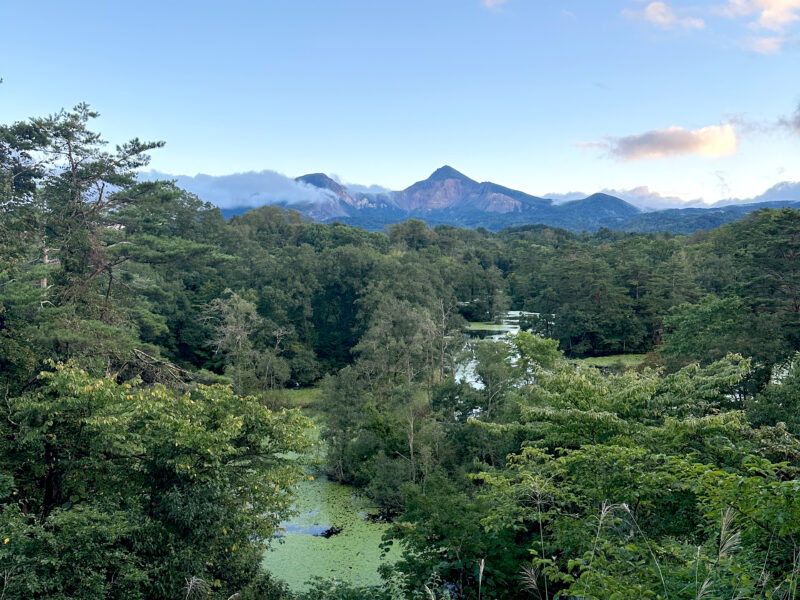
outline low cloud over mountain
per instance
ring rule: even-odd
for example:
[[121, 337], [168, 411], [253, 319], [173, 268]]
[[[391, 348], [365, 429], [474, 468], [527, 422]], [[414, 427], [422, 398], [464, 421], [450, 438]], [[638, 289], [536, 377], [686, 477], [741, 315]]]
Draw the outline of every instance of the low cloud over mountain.
[[[699, 199], [687, 201], [675, 196], [666, 196], [652, 190], [647, 185], [625, 190], [603, 188], [602, 193], [617, 197], [645, 211], [651, 211], [672, 208], [703, 207], [710, 206]], [[572, 192], [564, 194], [554, 193], [544, 195], [557, 203], [584, 198], [589, 194], [582, 192]]]
[[297, 210], [308, 217], [322, 222], [339, 221], [375, 230], [411, 218], [423, 219], [431, 225], [444, 224], [466, 227], [484, 227], [495, 230], [507, 227], [542, 224], [578, 231], [593, 231], [603, 227], [622, 230], [687, 232], [716, 226], [736, 219], [760, 206], [800, 205], [800, 183], [786, 182], [775, 186], [760, 196], [745, 200], [729, 199], [710, 206], [698, 200], [687, 202], [675, 197], [664, 196], [643, 186], [627, 190], [606, 189], [592, 195], [576, 192], [538, 197], [491, 182], [478, 182], [448, 166], [443, 166], [426, 178], [400, 191], [391, 191], [380, 187], [343, 184], [324, 173], [312, 173], [293, 179], [272, 171], [241, 173], [218, 177], [201, 174], [193, 177], [150, 172], [141, 177], [148, 179], [175, 179], [178, 185], [221, 208], [227, 217], [264, 205], [276, 205]]
[[236, 207], [257, 207], [269, 204], [291, 205], [314, 204], [327, 204], [335, 196], [328, 190], [290, 178], [275, 171], [264, 170], [257, 172], [248, 172], [219, 176], [200, 174], [194, 176], [174, 175], [153, 171], [141, 174], [142, 178], [150, 180], [161, 179], [176, 180], [178, 186], [195, 194], [205, 201], [210, 202], [224, 209]]

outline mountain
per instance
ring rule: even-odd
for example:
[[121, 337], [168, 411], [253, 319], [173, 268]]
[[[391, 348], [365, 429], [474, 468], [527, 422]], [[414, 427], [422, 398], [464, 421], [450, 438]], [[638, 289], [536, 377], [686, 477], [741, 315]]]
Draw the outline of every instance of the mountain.
[[[604, 189], [600, 191], [604, 194], [619, 198], [641, 210], [647, 212], [669, 209], [692, 208], [707, 208], [711, 206], [698, 199], [688, 201], [678, 197], [663, 195], [644, 186], [627, 189]], [[587, 194], [578, 192], [570, 192], [568, 193], [553, 193], [544, 195], [545, 198], [552, 199], [554, 203], [559, 204], [574, 200], [586, 198]]]
[[641, 210], [628, 202], [616, 197], [603, 193], [597, 193], [581, 200], [574, 200], [560, 205], [559, 208], [564, 214], [570, 217], [577, 218], [584, 213], [601, 214], [607, 219], [625, 220], [634, 215], [639, 214]]
[[[427, 178], [399, 191], [344, 185], [323, 173], [312, 173], [291, 179], [269, 171], [212, 178], [205, 176], [178, 179], [179, 184], [206, 199], [204, 191], [219, 197], [223, 181], [241, 201], [229, 197], [220, 205], [227, 218], [263, 204], [273, 204], [297, 210], [309, 218], [324, 222], [337, 221], [371, 230], [380, 230], [389, 225], [412, 218], [423, 220], [432, 226], [443, 224], [471, 228], [483, 227], [492, 230], [535, 224], [542, 224], [579, 232], [606, 228], [625, 231], [690, 233], [700, 229], [710, 229], [735, 220], [758, 208], [800, 207], [800, 183], [781, 183], [749, 202], [730, 201], [710, 207], [693, 207], [653, 210], [640, 206], [609, 193], [598, 193], [574, 199], [574, 194], [554, 200], [535, 196], [491, 182], [479, 182], [445, 164]], [[640, 188], [632, 198], [659, 198], [646, 188]], [[259, 188], [259, 182], [270, 183], [269, 191]], [[192, 184], [203, 185], [202, 189], [193, 189]]]
[[348, 193], [346, 188], [328, 176], [322, 173], [314, 173], [297, 177], [295, 181], [305, 183], [321, 189], [325, 189], [331, 191], [342, 201], [351, 204], [352, 200]]
[[626, 220], [619, 229], [626, 231], [643, 233], [664, 231], [683, 234], [690, 234], [700, 230], [714, 229], [723, 225], [740, 219], [755, 210], [789, 208], [800, 209], [800, 194], [797, 194], [798, 201], [783, 201], [763, 202], [748, 204], [734, 204], [708, 208], [698, 208], [670, 209], [636, 215]]
[[416, 183], [404, 190], [394, 194], [394, 200], [399, 209], [419, 215], [445, 210], [457, 213], [472, 211], [501, 214], [534, 210], [538, 207], [549, 207], [552, 203], [548, 200], [536, 197], [489, 182], [479, 183], [447, 165], [438, 169], [427, 179]]
[[640, 212], [637, 208], [622, 200], [606, 194], [596, 194], [580, 200], [557, 205], [550, 200], [538, 197], [491, 182], [477, 182], [450, 166], [446, 165], [435, 171], [427, 178], [400, 191], [382, 194], [354, 193], [323, 174], [312, 174], [299, 177], [298, 181], [332, 192], [339, 198], [344, 216], [337, 216], [336, 220], [370, 229], [379, 229], [388, 224], [412, 218], [421, 219], [432, 225], [444, 224], [466, 227], [484, 227], [495, 230], [506, 227], [535, 223], [543, 223], [578, 231], [586, 229], [593, 231], [601, 227], [619, 227], [625, 219]]
[[[333, 193], [347, 207], [357, 210], [373, 209], [382, 210], [391, 210], [396, 208], [390, 194], [380, 193], [368, 193], [351, 190], [321, 172], [297, 177], [295, 181], [313, 186]], [[345, 207], [340, 207], [346, 216], [350, 214]]]
[[747, 199], [729, 199], [720, 201], [714, 204], [714, 207], [738, 205], [743, 204], [758, 204], [768, 202], [797, 202], [800, 198], [800, 182], [782, 182], [773, 186], [760, 195]]

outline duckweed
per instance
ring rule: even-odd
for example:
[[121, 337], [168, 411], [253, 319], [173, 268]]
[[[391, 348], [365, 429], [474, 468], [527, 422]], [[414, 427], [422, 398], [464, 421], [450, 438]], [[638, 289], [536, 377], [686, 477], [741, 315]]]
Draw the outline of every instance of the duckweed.
[[[331, 578], [357, 585], [375, 585], [381, 582], [378, 566], [399, 559], [399, 549], [395, 545], [384, 557], [379, 545], [388, 525], [369, 521], [368, 516], [377, 512], [368, 502], [354, 493], [353, 488], [333, 482], [322, 476], [301, 482], [294, 507], [299, 511], [298, 516], [280, 525], [287, 531], [273, 541], [271, 549], [266, 552], [262, 564], [277, 577], [286, 581], [294, 591], [306, 590], [308, 580], [314, 577]], [[337, 533], [327, 538], [322, 535], [330, 529], [342, 529]]]

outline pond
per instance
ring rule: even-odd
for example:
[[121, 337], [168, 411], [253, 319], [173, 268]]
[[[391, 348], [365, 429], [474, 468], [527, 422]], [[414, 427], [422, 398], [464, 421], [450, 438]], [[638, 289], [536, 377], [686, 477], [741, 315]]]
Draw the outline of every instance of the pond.
[[369, 516], [378, 513], [367, 501], [355, 494], [353, 488], [330, 481], [323, 474], [313, 480], [300, 483], [295, 505], [298, 515], [281, 525], [287, 532], [273, 541], [272, 549], [266, 552], [262, 564], [277, 577], [284, 580], [295, 592], [307, 589], [306, 582], [313, 577], [331, 578], [357, 585], [376, 585], [382, 583], [377, 568], [382, 564], [399, 559], [399, 548], [393, 545], [388, 554], [383, 556], [379, 544], [389, 524], [371, 520]]
[[[384, 556], [380, 544], [389, 524], [376, 519], [379, 510], [366, 499], [357, 494], [355, 489], [329, 480], [320, 467], [325, 455], [325, 445], [318, 440], [313, 455], [306, 457], [314, 466], [308, 466], [306, 472], [307, 478], [300, 482], [293, 507], [297, 513], [293, 518], [280, 524], [286, 533], [275, 536], [261, 564], [277, 578], [285, 581], [293, 591], [305, 591], [308, 587], [307, 582], [313, 578], [334, 579], [355, 585], [377, 585], [382, 582], [377, 568], [384, 563], [396, 561], [400, 556], [400, 548], [394, 544]], [[321, 400], [321, 390], [316, 387], [289, 393], [291, 405], [302, 406], [305, 413], [316, 421], [314, 405]]]
[[506, 340], [509, 335], [514, 335], [520, 331], [520, 319], [524, 317], [540, 317], [539, 313], [520, 311], [507, 311], [501, 318], [499, 323], [483, 323], [473, 322], [469, 324], [467, 345], [465, 349], [471, 357], [458, 366], [455, 375], [456, 381], [463, 381], [478, 389], [483, 389], [483, 384], [479, 380], [475, 372], [477, 363], [470, 344], [472, 340], [487, 340], [498, 342]]

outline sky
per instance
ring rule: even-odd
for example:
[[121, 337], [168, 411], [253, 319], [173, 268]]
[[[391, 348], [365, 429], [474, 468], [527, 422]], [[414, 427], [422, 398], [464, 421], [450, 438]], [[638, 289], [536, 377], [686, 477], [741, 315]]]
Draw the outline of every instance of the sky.
[[446, 163], [479, 181], [492, 181], [536, 195], [644, 188], [651, 194], [710, 202], [730, 197], [751, 198], [780, 181], [800, 181], [800, 0], [727, 0], [651, 2], [647, 0], [282, 0], [72, 2], [0, 0], [0, 124], [50, 114], [84, 101], [102, 114], [94, 126], [111, 144], [134, 138], [167, 142], [152, 155], [151, 169], [177, 175], [222, 175], [252, 171], [273, 171], [290, 176], [323, 171], [345, 182], [403, 189]]

